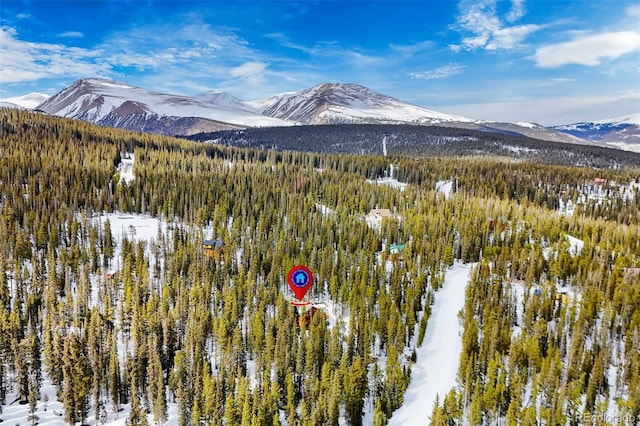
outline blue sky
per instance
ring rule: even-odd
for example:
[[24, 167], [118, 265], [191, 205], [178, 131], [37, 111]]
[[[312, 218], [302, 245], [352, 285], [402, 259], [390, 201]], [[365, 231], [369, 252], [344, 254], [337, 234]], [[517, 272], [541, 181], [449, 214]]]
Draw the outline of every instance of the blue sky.
[[214, 89], [224, 91], [243, 100], [261, 99], [278, 93], [301, 90], [323, 82], [359, 83], [381, 93], [434, 110], [479, 119], [503, 121], [527, 121], [550, 125], [611, 118], [640, 111], [640, 4], [636, 1], [463, 0], [459, 1], [218, 1], [3, 1], [0, 5], [0, 99], [37, 92], [53, 95], [80, 77], [106, 77], [149, 89], [170, 93], [192, 95]]

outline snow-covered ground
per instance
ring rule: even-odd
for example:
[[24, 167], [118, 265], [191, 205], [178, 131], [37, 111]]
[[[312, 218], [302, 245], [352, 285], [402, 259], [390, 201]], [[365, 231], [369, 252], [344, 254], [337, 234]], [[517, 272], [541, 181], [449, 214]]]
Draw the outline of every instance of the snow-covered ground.
[[437, 181], [435, 189], [440, 193], [444, 194], [445, 198], [449, 198], [452, 192], [453, 186], [453, 181], [451, 180], [447, 180], [445, 181]]
[[121, 153], [121, 162], [118, 166], [118, 171], [120, 174], [120, 182], [124, 181], [124, 182], [128, 184], [134, 179], [133, 169], [134, 163], [135, 158], [133, 153]]
[[[408, 184], [398, 181], [394, 176], [394, 172], [396, 169], [392, 163], [390, 166], [390, 172], [388, 177], [379, 178], [375, 180], [368, 179], [367, 182], [378, 185], [387, 185], [393, 188], [398, 190], [403, 191], [407, 188]], [[386, 141], [383, 149], [386, 151]]]
[[[120, 257], [121, 242], [125, 237], [130, 241], [141, 241], [152, 242], [158, 237], [159, 233], [165, 235], [168, 231], [169, 224], [159, 219], [146, 215], [127, 213], [116, 212], [102, 214], [91, 219], [94, 224], [103, 227], [105, 222], [109, 220], [115, 244], [115, 262], [111, 270], [117, 269], [117, 261]], [[40, 392], [41, 397], [37, 404], [36, 413], [39, 425], [54, 426], [62, 426], [67, 425], [64, 419], [63, 404], [57, 399], [55, 387], [46, 376]], [[10, 391], [6, 398], [7, 405], [2, 406], [3, 411], [0, 415], [1, 422], [10, 426], [32, 424], [29, 420], [29, 406], [11, 402], [17, 399], [17, 394]], [[112, 411], [111, 405], [107, 403], [106, 418], [105, 423], [97, 423], [95, 417], [95, 411], [91, 409], [85, 424], [90, 425], [101, 424], [115, 426], [124, 426], [130, 410], [130, 404], [121, 404], [122, 411], [117, 413]], [[169, 426], [178, 424], [178, 414], [176, 404], [168, 402], [167, 407], [168, 420], [165, 424]], [[126, 166], [133, 164], [133, 158], [126, 160], [123, 155], [123, 161], [119, 168], [121, 172], [121, 179], [133, 179], [132, 169]], [[91, 276], [92, 288], [91, 300], [96, 300], [95, 292], [97, 291], [97, 276]], [[149, 424], [153, 424], [152, 415], [148, 415]], [[121, 351], [126, 350], [121, 346]], [[45, 399], [49, 399], [45, 405]], [[149, 263], [153, 265], [153, 260]]]
[[[41, 391], [41, 398], [38, 402], [35, 414], [38, 418], [36, 423], [41, 426], [67, 426], [68, 424], [64, 418], [63, 404], [57, 400], [56, 393], [56, 389], [48, 379], [43, 384]], [[107, 408], [102, 422], [96, 420], [95, 415], [95, 411], [91, 409], [87, 418], [83, 424], [92, 426], [97, 425], [120, 426], [125, 426], [130, 412], [130, 404], [121, 404], [121, 411], [116, 413], [111, 408], [110, 404], [107, 404]], [[0, 416], [2, 423], [8, 426], [23, 426], [30, 425], [29, 414], [29, 404], [21, 405], [17, 402], [12, 404], [2, 406], [3, 412]], [[167, 419], [166, 426], [174, 425], [178, 425], [178, 414], [177, 405], [172, 403], [167, 403]], [[17, 396], [10, 392], [7, 397], [8, 402], [13, 401]], [[148, 415], [148, 423], [151, 425], [157, 424], [153, 421], [152, 415]], [[45, 399], [49, 400], [45, 403]]]
[[569, 252], [572, 257], [580, 254], [584, 245], [584, 241], [570, 235], [566, 235], [569, 245]]
[[622, 184], [611, 181], [602, 183], [594, 182], [586, 183], [575, 188], [578, 193], [574, 200], [565, 196], [560, 198], [557, 211], [561, 214], [569, 216], [573, 215], [577, 206], [592, 203], [601, 206], [609, 204], [616, 199], [620, 199], [626, 202], [633, 201], [636, 195], [636, 191], [639, 187], [638, 183], [633, 180], [631, 182]]
[[427, 325], [423, 346], [417, 349], [417, 362], [412, 366], [411, 379], [409, 386], [405, 394], [403, 406], [395, 411], [389, 421], [388, 426], [428, 425], [437, 395], [442, 402], [447, 393], [455, 386], [460, 354], [462, 347], [462, 326], [459, 321], [458, 314], [464, 305], [466, 287], [474, 264], [463, 264], [458, 262], [446, 272], [445, 281], [441, 289], [436, 293], [435, 300]]
[[319, 203], [315, 203], [316, 208], [324, 215], [327, 216], [335, 216], [335, 210], [334, 210], [323, 204]]

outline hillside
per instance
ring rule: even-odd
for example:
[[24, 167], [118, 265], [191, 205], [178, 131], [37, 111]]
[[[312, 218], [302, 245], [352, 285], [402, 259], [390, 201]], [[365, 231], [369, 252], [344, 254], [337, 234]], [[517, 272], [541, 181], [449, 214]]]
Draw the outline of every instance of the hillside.
[[204, 133], [189, 136], [188, 139], [232, 146], [323, 153], [381, 155], [404, 155], [417, 157], [434, 156], [465, 156], [476, 155], [499, 156], [519, 161], [530, 161], [547, 164], [579, 165], [601, 168], [612, 168], [640, 165], [640, 153], [626, 152], [598, 146], [564, 143], [528, 138], [510, 131], [495, 129], [487, 131], [436, 126], [365, 124], [341, 124], [337, 125], [296, 126], [283, 128], [266, 128]]
[[[345, 155], [241, 148], [124, 131], [15, 109], [0, 109], [0, 396], [1, 418], [5, 423], [95, 424], [142, 424], [379, 425], [401, 421], [421, 398], [438, 393], [431, 412], [421, 412], [420, 424], [581, 424], [587, 416], [640, 416], [640, 273], [640, 197], [636, 180], [640, 170], [631, 166], [605, 170], [514, 161], [498, 157]], [[300, 264], [310, 267], [316, 279], [306, 298], [317, 310], [315, 314], [289, 303], [295, 299], [287, 283], [287, 271]], [[427, 378], [442, 366], [425, 364], [425, 360], [443, 360], [443, 350], [456, 366], [455, 381], [443, 396]], [[443, 324], [462, 305], [456, 317], [460, 352], [453, 346], [437, 344]], [[202, 245], [207, 238], [222, 241], [222, 251], [208, 253]], [[452, 283], [465, 285], [465, 297]]]

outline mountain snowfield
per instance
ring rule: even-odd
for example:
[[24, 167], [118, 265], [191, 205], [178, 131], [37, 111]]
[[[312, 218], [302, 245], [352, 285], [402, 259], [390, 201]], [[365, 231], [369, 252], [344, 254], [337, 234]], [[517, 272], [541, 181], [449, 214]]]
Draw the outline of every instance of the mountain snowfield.
[[592, 123], [599, 124], [631, 124], [640, 125], [640, 111], [638, 113], [627, 115], [620, 117], [609, 119], [595, 121]]
[[445, 114], [409, 104], [388, 96], [377, 93], [361, 85], [351, 84], [324, 83], [299, 92], [286, 94], [270, 98], [268, 100], [255, 102], [254, 105], [263, 107], [263, 114], [306, 124], [334, 124], [371, 122], [376, 123], [395, 123], [436, 124], [446, 122], [473, 122], [474, 120], [464, 117]]
[[78, 81], [41, 104], [37, 108], [50, 114], [98, 123], [113, 115], [124, 117], [130, 114], [147, 116], [154, 115], [173, 117], [197, 117], [244, 126], [282, 126], [292, 124], [281, 120], [263, 116], [246, 106], [240, 108], [232, 101], [230, 96], [206, 94], [196, 97], [191, 97], [159, 93], [106, 79], [87, 79]]
[[583, 122], [557, 126], [553, 126], [552, 128], [583, 139], [591, 141], [605, 144], [612, 147], [636, 152], [640, 152], [640, 112], [619, 117], [588, 122]]
[[0, 99], [0, 105], [4, 104], [8, 107], [19, 107], [27, 109], [35, 109], [39, 105], [46, 101], [50, 96], [42, 93], [31, 93], [26, 95], [15, 97]]
[[0, 99], [0, 106], [36, 109], [49, 114], [88, 121], [98, 125], [123, 128], [131, 130], [179, 136], [252, 127], [277, 127], [297, 125], [332, 124], [403, 124], [443, 126], [521, 135], [537, 139], [564, 143], [593, 144], [640, 152], [640, 112], [612, 119], [548, 127], [528, 122], [510, 123], [478, 120], [439, 112], [407, 103], [357, 84], [323, 83], [301, 91], [284, 93], [260, 100], [243, 101], [221, 91], [211, 91], [193, 96], [166, 94], [103, 78], [88, 78], [78, 80], [52, 97], [39, 93], [12, 98]]

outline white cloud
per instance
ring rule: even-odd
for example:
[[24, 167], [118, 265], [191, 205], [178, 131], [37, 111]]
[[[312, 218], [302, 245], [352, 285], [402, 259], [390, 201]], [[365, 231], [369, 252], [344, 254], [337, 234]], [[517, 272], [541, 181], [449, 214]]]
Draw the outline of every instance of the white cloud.
[[230, 75], [234, 77], [243, 79], [247, 83], [251, 85], [257, 85], [264, 81], [264, 75], [267, 68], [267, 64], [259, 61], [251, 61], [243, 64], [230, 70]]
[[66, 38], [83, 38], [84, 36], [85, 35], [81, 32], [77, 31], [67, 31], [62, 33], [61, 34], [60, 32], [59, 37]]
[[502, 28], [495, 30], [487, 43], [484, 47], [488, 50], [513, 49], [518, 47], [523, 40], [530, 34], [536, 31], [540, 28], [538, 25], [522, 25], [506, 28]]
[[281, 33], [271, 33], [264, 36], [269, 38], [279, 43], [281, 46], [300, 51], [307, 54], [313, 54], [313, 48], [309, 48], [305, 46], [295, 43], [288, 39], [287, 36]]
[[194, 24], [178, 27], [172, 24], [156, 26], [139, 27], [126, 32], [114, 33], [102, 43], [101, 48], [108, 53], [108, 62], [115, 67], [134, 67], [140, 70], [151, 69], [161, 70], [168, 66], [181, 64], [185, 69], [195, 69], [209, 65], [219, 52], [224, 51], [224, 58], [231, 62], [235, 62], [252, 57], [253, 52], [247, 48], [247, 42], [231, 34], [222, 34], [214, 32], [207, 24]]
[[470, 33], [470, 35], [463, 38], [461, 44], [451, 45], [450, 48], [455, 51], [466, 50], [474, 50], [482, 48], [489, 50], [507, 50], [516, 48], [531, 34], [544, 27], [534, 24], [512, 25], [525, 14], [523, 0], [513, 0], [510, 11], [502, 18], [497, 14], [496, 7], [497, 0], [487, 0], [479, 1], [465, 0], [460, 3], [459, 8], [461, 12], [456, 23], [451, 27], [463, 33]]
[[538, 67], [547, 68], [553, 68], [571, 64], [577, 64], [587, 66], [596, 66], [607, 60], [612, 60], [629, 53], [640, 52], [640, 32], [634, 31], [621, 31], [619, 32], [608, 32], [597, 34], [582, 34], [569, 41], [548, 45], [537, 49], [534, 59]]
[[249, 78], [254, 77], [263, 73], [266, 68], [266, 64], [262, 62], [256, 61], [251, 61], [243, 64], [235, 68], [231, 69], [230, 74], [235, 77], [245, 78]]
[[524, 0], [512, 0], [512, 5], [510, 10], [505, 17], [508, 22], [514, 22], [516, 21], [525, 15], [524, 4]]
[[408, 45], [403, 45], [391, 44], [389, 45], [390, 49], [403, 54], [410, 55], [426, 50], [432, 49], [436, 44], [432, 41], [423, 41]]
[[338, 56], [341, 56], [353, 66], [359, 68], [367, 67], [382, 63], [384, 60], [380, 57], [368, 55], [359, 52], [347, 50], [343, 52]]
[[409, 74], [412, 79], [441, 79], [445, 78], [462, 73], [465, 67], [461, 65], [457, 64], [449, 64], [432, 70], [410, 73]]
[[628, 6], [625, 10], [626, 14], [628, 17], [640, 19], [640, 4], [636, 4], [634, 5]]
[[108, 68], [94, 61], [101, 55], [100, 51], [65, 46], [60, 44], [28, 42], [17, 39], [15, 28], [1, 27], [0, 32], [0, 55], [3, 59], [0, 63], [0, 82], [5, 83], [15, 83], [33, 81], [40, 79], [63, 76], [73, 76], [102, 75]]

